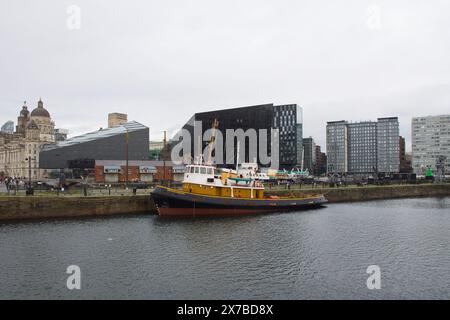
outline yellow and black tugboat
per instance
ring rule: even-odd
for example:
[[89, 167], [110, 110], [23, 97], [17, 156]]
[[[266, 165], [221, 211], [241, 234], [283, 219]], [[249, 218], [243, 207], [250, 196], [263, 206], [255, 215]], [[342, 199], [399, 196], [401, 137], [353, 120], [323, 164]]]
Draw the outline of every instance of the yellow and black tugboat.
[[206, 215], [210, 216], [239, 215], [288, 211], [294, 211], [302, 209], [322, 206], [327, 201], [323, 195], [313, 195], [300, 198], [265, 196], [263, 183], [254, 172], [240, 172], [238, 164], [235, 170], [221, 169], [211, 164], [211, 143], [210, 146], [209, 162], [203, 163], [202, 156], [198, 157], [195, 163], [186, 167], [181, 190], [160, 186], [156, 187], [152, 194], [159, 216], [199, 216]]

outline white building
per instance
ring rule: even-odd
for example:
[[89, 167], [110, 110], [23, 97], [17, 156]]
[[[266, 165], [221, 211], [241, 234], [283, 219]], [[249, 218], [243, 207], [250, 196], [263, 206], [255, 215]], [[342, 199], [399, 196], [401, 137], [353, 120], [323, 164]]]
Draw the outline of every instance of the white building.
[[47, 174], [46, 170], [39, 169], [39, 153], [43, 145], [50, 144], [55, 142], [54, 129], [55, 125], [50, 116], [49, 112], [45, 109], [40, 99], [37, 106], [30, 114], [25, 102], [18, 118], [18, 122], [14, 133], [0, 133], [0, 174], [2, 175], [26, 179], [29, 177], [29, 169], [31, 163], [31, 178], [34, 180], [45, 178]]
[[436, 160], [438, 156], [445, 156], [446, 160], [445, 167], [446, 173], [450, 173], [450, 115], [440, 115], [436, 116], [416, 117], [412, 119], [412, 164], [414, 172], [418, 174], [424, 174], [428, 166], [431, 167], [434, 172], [436, 172]]

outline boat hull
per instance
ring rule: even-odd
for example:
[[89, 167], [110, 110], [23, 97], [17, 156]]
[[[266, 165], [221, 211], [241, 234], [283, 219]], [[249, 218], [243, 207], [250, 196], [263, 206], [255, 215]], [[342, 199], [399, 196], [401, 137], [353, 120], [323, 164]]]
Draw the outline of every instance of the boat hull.
[[216, 216], [247, 215], [265, 213], [270, 213], [300, 210], [319, 207], [328, 202], [323, 195], [304, 198], [257, 199], [217, 197], [194, 194], [164, 187], [157, 187], [152, 193], [152, 197], [157, 209], [159, 215], [164, 216]]

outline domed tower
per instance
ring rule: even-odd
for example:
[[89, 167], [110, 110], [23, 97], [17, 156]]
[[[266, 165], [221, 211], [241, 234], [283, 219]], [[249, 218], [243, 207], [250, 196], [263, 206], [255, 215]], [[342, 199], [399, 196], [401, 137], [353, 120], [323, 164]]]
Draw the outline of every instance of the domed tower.
[[54, 133], [54, 122], [52, 121], [49, 113], [44, 107], [42, 100], [40, 99], [38, 102], [38, 106], [31, 112], [30, 117], [30, 121], [34, 121], [40, 131], [40, 137], [42, 141], [51, 142], [55, 142]]
[[16, 132], [21, 134], [24, 135], [25, 135], [26, 129], [28, 124], [30, 120], [29, 112], [26, 103], [26, 101], [24, 101], [24, 106], [23, 104], [22, 109], [18, 118], [18, 120], [16, 128]]
[[27, 140], [32, 141], [39, 141], [40, 139], [40, 129], [37, 125], [32, 119], [27, 126], [26, 135]]

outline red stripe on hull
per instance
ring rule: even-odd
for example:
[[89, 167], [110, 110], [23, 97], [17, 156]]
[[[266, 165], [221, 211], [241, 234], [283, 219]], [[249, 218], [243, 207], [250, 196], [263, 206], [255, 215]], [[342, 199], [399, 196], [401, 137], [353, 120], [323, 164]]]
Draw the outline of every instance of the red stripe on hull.
[[158, 208], [158, 214], [161, 216], [223, 216], [246, 215], [258, 214], [269, 213], [280, 212], [284, 210], [279, 208], [275, 208], [271, 209], [270, 208], [264, 209], [229, 209], [207, 208]]

